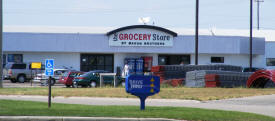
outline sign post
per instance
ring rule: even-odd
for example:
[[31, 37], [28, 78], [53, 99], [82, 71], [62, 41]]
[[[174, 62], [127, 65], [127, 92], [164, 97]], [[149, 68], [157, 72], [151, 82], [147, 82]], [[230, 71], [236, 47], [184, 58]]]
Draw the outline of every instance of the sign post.
[[45, 76], [49, 76], [48, 81], [49, 90], [48, 95], [48, 108], [52, 107], [51, 106], [51, 79], [52, 81], [51, 76], [55, 75], [54, 74], [53, 72], [54, 64], [54, 60], [52, 59], [46, 59], [45, 64]]
[[[31, 65], [31, 74], [31, 78], [33, 78], [35, 77], [32, 77], [33, 75], [33, 71], [32, 70], [35, 69], [35, 76], [37, 73], [37, 69], [41, 69], [42, 63], [40, 62], [32, 62]], [[31, 79], [31, 85], [32, 87], [32, 82], [33, 82]]]
[[149, 76], [135, 75], [131, 75], [126, 78], [126, 84], [125, 86], [126, 92], [136, 96], [140, 98], [140, 110], [145, 110], [145, 101], [148, 96], [151, 96], [155, 94], [159, 93], [160, 89], [160, 78], [157, 76]]

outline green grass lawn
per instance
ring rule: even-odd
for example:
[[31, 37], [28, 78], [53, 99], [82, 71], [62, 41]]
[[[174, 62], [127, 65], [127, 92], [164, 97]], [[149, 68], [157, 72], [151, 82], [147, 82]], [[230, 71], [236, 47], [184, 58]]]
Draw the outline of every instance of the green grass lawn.
[[[232, 98], [236, 98], [261, 95], [266, 95], [275, 94], [275, 88], [260, 89], [246, 88], [193, 88], [179, 87], [175, 88], [165, 87], [166, 88], [161, 88], [160, 93], [159, 93], [149, 98], [162, 99], [178, 99], [197, 100], [201, 101], [210, 100], [216, 100]], [[85, 97], [107, 97], [130, 98], [135, 98], [135, 96], [130, 95], [125, 92], [125, 88], [112, 88], [108, 87], [100, 88], [54, 88], [53, 86], [52, 91], [52, 96], [59, 96], [70, 97], [74, 96]], [[0, 88], [0, 95], [40, 95], [47, 96], [48, 94], [48, 88], [46, 87], [38, 87], [34, 88]]]
[[70, 104], [65, 104], [53, 103], [51, 108], [47, 108], [47, 103], [40, 102], [24, 101], [0, 100], [0, 115], [3, 116], [69, 116], [92, 117], [125, 117], [148, 118], [163, 118], [176, 119], [193, 120], [202, 121], [200, 120], [211, 121], [275, 121], [275, 118], [270, 117], [256, 114], [239, 112], [230, 111], [212, 110], [193, 108], [175, 107], [146, 107], [146, 110], [140, 111], [138, 106], [93, 106]]

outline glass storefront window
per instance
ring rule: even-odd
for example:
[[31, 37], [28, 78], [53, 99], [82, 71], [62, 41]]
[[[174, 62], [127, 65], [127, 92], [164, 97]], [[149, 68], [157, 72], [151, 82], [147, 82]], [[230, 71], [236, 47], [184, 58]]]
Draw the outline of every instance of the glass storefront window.
[[92, 65], [96, 65], [97, 63], [97, 57], [95, 56], [90, 56], [89, 59], [89, 63], [88, 64]]
[[113, 57], [111, 56], [106, 56], [105, 59], [105, 65], [112, 65], [113, 61]]
[[113, 72], [114, 68], [113, 70], [113, 55], [105, 54], [82, 54], [81, 57], [81, 71], [85, 71], [85, 72], [93, 70], [103, 70]]
[[97, 56], [97, 65], [104, 65], [104, 56]]

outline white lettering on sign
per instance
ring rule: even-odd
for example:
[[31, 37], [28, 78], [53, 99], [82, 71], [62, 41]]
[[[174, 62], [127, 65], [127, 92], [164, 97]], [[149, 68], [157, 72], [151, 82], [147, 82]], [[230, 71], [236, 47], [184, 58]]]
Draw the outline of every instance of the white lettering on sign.
[[112, 46], [173, 46], [173, 35], [160, 31], [149, 29], [144, 29], [138, 28], [140, 29], [134, 29], [121, 31], [113, 34], [109, 36], [109, 45]]
[[129, 80], [130, 82], [131, 88], [138, 88], [139, 89], [143, 87], [143, 80]]

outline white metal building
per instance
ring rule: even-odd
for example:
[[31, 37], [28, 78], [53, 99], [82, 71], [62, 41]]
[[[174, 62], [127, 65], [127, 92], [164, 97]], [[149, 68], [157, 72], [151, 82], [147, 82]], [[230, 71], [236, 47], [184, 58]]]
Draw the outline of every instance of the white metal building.
[[[134, 58], [147, 57], [152, 58], [152, 65], [171, 64], [178, 64], [183, 61], [186, 64], [194, 64], [194, 45], [195, 43], [194, 30], [180, 29], [176, 28], [166, 29], [161, 27], [146, 25], [135, 25], [118, 28], [102, 28], [72, 27], [14, 27], [15, 26], [4, 27], [3, 39], [4, 63], [13, 62], [43, 62], [47, 59], [55, 59], [55, 68], [72, 68], [78, 70], [87, 71], [95, 69], [102, 69], [116, 72], [118, 67], [123, 68], [125, 58]], [[236, 65], [245, 67], [249, 67], [249, 30], [199, 30], [199, 64], [225, 64]], [[253, 36], [253, 67], [275, 68], [275, 31], [269, 30], [254, 30]]]

